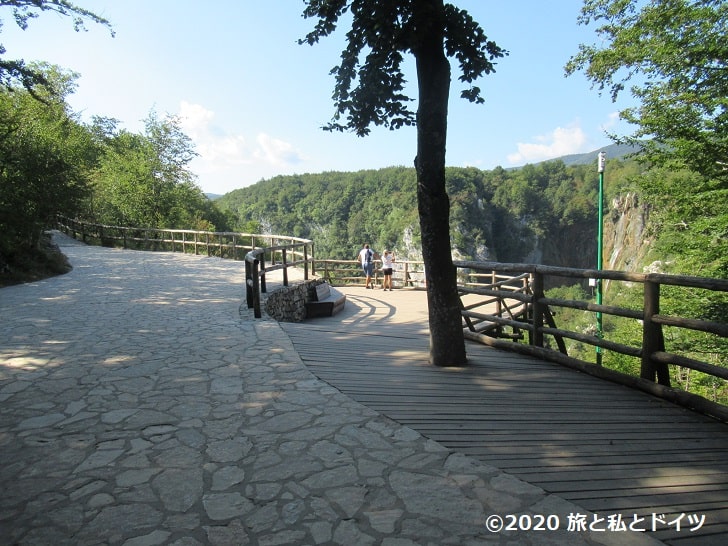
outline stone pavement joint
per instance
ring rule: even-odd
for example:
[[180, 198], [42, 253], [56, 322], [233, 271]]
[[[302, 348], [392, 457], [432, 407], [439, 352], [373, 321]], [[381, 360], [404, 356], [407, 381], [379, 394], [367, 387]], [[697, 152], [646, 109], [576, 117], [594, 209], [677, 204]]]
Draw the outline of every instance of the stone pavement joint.
[[[277, 323], [271, 320], [250, 320], [239, 306], [244, 298], [242, 263], [197, 256], [88, 247], [55, 232], [54, 237], [75, 268], [66, 275], [0, 290], [0, 486], [0, 536], [3, 544], [99, 545], [148, 546], [326, 544], [405, 546], [459, 544], [656, 544], [644, 533], [572, 532], [566, 529], [569, 513], [587, 513], [567, 501], [440, 445], [354, 401], [310, 373]], [[560, 531], [487, 531], [488, 515], [553, 514], [561, 519]]]

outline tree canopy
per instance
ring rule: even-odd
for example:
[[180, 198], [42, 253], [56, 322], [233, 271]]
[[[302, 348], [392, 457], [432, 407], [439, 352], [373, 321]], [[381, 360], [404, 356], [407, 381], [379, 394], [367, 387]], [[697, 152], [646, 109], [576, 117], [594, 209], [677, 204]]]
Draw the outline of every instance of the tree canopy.
[[[204, 229], [226, 229], [226, 219], [202, 193], [187, 165], [195, 155], [191, 141], [182, 131], [174, 118], [159, 120], [153, 112], [147, 121], [144, 134], [139, 135], [117, 130], [117, 120], [97, 117], [91, 126], [84, 124], [65, 101], [76, 88], [77, 74], [45, 63], [26, 64], [21, 60], [8, 60], [2, 57], [7, 51], [0, 44], [0, 272], [4, 275], [15, 266], [32, 266], [33, 257], [42, 254], [40, 246], [43, 231], [54, 224], [56, 215], [80, 216], [93, 221], [112, 223], [126, 223], [149, 227], [178, 227]], [[10, 10], [16, 23], [24, 30], [41, 13], [52, 12], [72, 19], [75, 30], [85, 30], [85, 22], [92, 22], [111, 28], [107, 20], [67, 0], [0, 0], [0, 8]], [[12, 270], [9, 277], [17, 278]]]
[[93, 185], [93, 197], [85, 213], [89, 220], [107, 224], [141, 227], [152, 227], [210, 229], [225, 227], [223, 217], [215, 211], [196, 183], [196, 178], [187, 165], [196, 155], [193, 144], [188, 136], [181, 131], [178, 119], [170, 115], [160, 120], [155, 112], [151, 112], [145, 122], [145, 130], [142, 135], [116, 129], [115, 120], [97, 119], [93, 131], [99, 151], [98, 163], [92, 173]]
[[585, 0], [579, 20], [582, 24], [599, 23], [596, 33], [600, 39], [598, 45], [582, 45], [566, 66], [567, 75], [581, 69], [600, 91], [608, 91], [614, 100], [630, 84], [629, 91], [639, 100], [639, 106], [623, 110], [620, 117], [637, 125], [636, 132], [625, 139], [642, 142], [648, 160], [670, 167], [685, 166], [707, 177], [722, 180], [724, 185], [728, 182], [728, 40], [725, 32], [728, 27], [728, 3], [722, 0]]
[[37, 246], [42, 230], [53, 221], [57, 213], [68, 213], [77, 209], [88, 194], [86, 174], [91, 160], [88, 152], [91, 141], [90, 137], [69, 113], [61, 90], [72, 86], [73, 76], [54, 67], [33, 66], [34, 71], [42, 72], [51, 89], [36, 86], [36, 95], [44, 99], [42, 103], [27, 92], [0, 92], [0, 253], [6, 253], [19, 248], [31, 249]]
[[[484, 171], [475, 168], [448, 167], [446, 171], [447, 191], [451, 199], [450, 231], [453, 254], [460, 259], [521, 262], [538, 253], [545, 264], [590, 268], [594, 267], [596, 235], [597, 174], [590, 165], [566, 166], [559, 160], [517, 169]], [[392, 249], [401, 260], [422, 261], [421, 236], [418, 220], [416, 189], [416, 173], [413, 167], [390, 167], [385, 169], [279, 176], [229, 193], [214, 202], [232, 216], [234, 230], [251, 231], [246, 226], [265, 233], [282, 233], [315, 240], [317, 256], [334, 259], [352, 259], [365, 239], [377, 250]], [[610, 159], [609, 194], [626, 172], [632, 173], [635, 167]]]
[[[412, 1], [386, 2], [375, 0], [308, 0], [303, 16], [319, 18], [314, 29], [298, 43], [314, 44], [335, 31], [340, 17], [348, 11], [353, 15], [351, 28], [347, 33], [347, 46], [341, 55], [341, 63], [330, 71], [337, 78], [333, 97], [336, 110], [333, 119], [325, 128], [340, 131], [350, 130], [361, 136], [369, 134], [371, 125], [395, 129], [416, 124], [416, 113], [408, 106], [415, 99], [405, 94], [406, 78], [403, 72], [404, 54], [420, 52], [427, 39]], [[449, 4], [444, 4], [443, 32], [446, 55], [457, 58], [461, 72], [460, 81], [468, 85], [461, 92], [462, 97], [477, 103], [483, 102], [480, 88], [472, 84], [478, 78], [494, 71], [493, 60], [507, 53], [495, 43], [488, 39], [483, 30], [467, 12]]]

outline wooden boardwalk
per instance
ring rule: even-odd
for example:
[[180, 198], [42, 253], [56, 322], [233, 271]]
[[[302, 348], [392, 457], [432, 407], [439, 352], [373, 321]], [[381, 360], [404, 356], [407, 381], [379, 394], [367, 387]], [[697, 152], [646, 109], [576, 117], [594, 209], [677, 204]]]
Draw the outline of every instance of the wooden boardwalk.
[[[648, 395], [553, 364], [466, 341], [470, 365], [460, 368], [437, 368], [427, 363], [428, 345], [426, 294], [418, 290], [380, 291], [354, 287], [340, 289], [348, 295], [345, 311], [333, 317], [313, 319], [300, 324], [281, 324], [311, 372], [361, 403], [453, 449], [468, 454], [571, 501], [603, 518], [620, 512], [630, 523], [636, 514], [646, 518], [643, 525], [649, 529], [653, 514], [665, 515], [669, 522], [684, 513], [680, 533], [663, 525], [653, 536], [672, 545], [725, 544], [728, 539], [728, 426]], [[692, 515], [706, 516], [701, 529], [690, 532]]]

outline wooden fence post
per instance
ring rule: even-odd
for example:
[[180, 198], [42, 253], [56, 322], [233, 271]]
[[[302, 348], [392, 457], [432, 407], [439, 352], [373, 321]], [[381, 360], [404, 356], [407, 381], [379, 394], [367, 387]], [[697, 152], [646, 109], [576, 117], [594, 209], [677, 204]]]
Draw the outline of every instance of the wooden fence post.
[[288, 286], [287, 255], [287, 250], [284, 248], [282, 251], [283, 276], [283, 286]]
[[[311, 252], [310, 251], [311, 261], [311, 275], [314, 276], [316, 275], [315, 262], [315, 250], [313, 240], [310, 244]], [[308, 280], [308, 274], [306, 270], [305, 273], [305, 280]]]
[[244, 260], [245, 268], [245, 276], [246, 298], [247, 308], [253, 308], [253, 298], [252, 275], [252, 266], [250, 262], [246, 259]]
[[261, 318], [260, 286], [259, 265], [259, 261], [254, 259], [252, 270], [252, 284], [254, 316], [256, 318]]
[[665, 350], [663, 329], [661, 324], [652, 322], [652, 317], [660, 313], [660, 284], [646, 279], [644, 283], [644, 300], [643, 333], [641, 365], [640, 377], [669, 387], [670, 383], [669, 370], [666, 363], [658, 363], [652, 360], [652, 353]]
[[[304, 243], [303, 247], [304, 269], [304, 280], [309, 280], [309, 272], [308, 249], [308, 245]], [[314, 262], [312, 262], [311, 265], [312, 270], [314, 270], [315, 266]]]
[[267, 293], [267, 288], [265, 272], [265, 253], [264, 251], [260, 253], [259, 263], [259, 267], [260, 275], [256, 275], [256, 278], [259, 279], [260, 292]]
[[[494, 313], [498, 316], [502, 316], [503, 311], [502, 308], [502, 302], [503, 302], [502, 298], [498, 298], [496, 302], [496, 313]], [[496, 271], [492, 271], [491, 274], [491, 285], [495, 285], [498, 281], [498, 277], [497, 276]]]
[[544, 307], [540, 301], [544, 296], [544, 279], [542, 273], [537, 271], [533, 273], [532, 292], [532, 319], [533, 331], [530, 335], [531, 345], [538, 347], [544, 347], [544, 342], [543, 327]]

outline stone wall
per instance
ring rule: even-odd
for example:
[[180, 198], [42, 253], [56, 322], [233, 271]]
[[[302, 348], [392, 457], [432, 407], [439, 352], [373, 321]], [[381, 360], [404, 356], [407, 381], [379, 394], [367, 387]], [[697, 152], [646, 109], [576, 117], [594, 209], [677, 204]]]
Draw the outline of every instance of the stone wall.
[[314, 298], [311, 293], [316, 285], [324, 283], [324, 279], [313, 279], [279, 288], [267, 294], [262, 294], [261, 308], [268, 315], [278, 321], [285, 322], [302, 322], [306, 317], [305, 303], [310, 301]]

